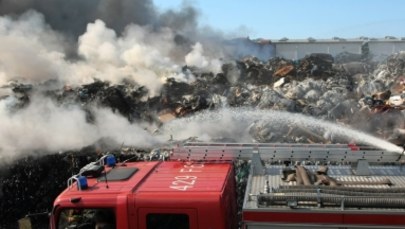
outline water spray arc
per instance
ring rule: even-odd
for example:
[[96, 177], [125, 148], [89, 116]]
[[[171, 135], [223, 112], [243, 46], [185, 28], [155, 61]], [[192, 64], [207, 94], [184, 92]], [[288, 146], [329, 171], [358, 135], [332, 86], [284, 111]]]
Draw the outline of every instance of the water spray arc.
[[175, 120], [165, 125], [162, 130], [162, 137], [170, 133], [180, 138], [185, 138], [187, 132], [189, 136], [195, 136], [202, 140], [210, 140], [220, 138], [231, 138], [237, 141], [251, 141], [251, 136], [247, 133], [250, 125], [259, 120], [272, 125], [283, 128], [287, 128], [287, 126], [294, 126], [309, 129], [314, 129], [324, 133], [328, 133], [347, 140], [346, 143], [350, 142], [354, 142], [358, 144], [365, 144], [400, 154], [403, 150], [402, 148], [385, 140], [373, 136], [360, 131], [356, 130], [340, 125], [300, 114], [296, 114], [283, 111], [271, 110], [258, 110], [239, 108], [225, 108], [218, 111], [205, 112], [186, 118]]

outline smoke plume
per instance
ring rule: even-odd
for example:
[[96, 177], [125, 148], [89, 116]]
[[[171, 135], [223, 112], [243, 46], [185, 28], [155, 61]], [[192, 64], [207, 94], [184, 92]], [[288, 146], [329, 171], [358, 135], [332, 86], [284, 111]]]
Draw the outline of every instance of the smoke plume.
[[34, 96], [28, 107], [17, 112], [12, 112], [11, 108], [15, 102], [13, 96], [6, 99], [0, 100], [0, 118], [2, 121], [0, 124], [0, 156], [6, 158], [13, 158], [18, 156], [22, 153], [31, 153], [35, 151], [50, 152], [55, 152], [67, 150], [77, 150], [85, 146], [90, 145], [102, 138], [110, 139], [117, 143], [122, 143], [144, 147], [150, 147], [160, 142], [141, 127], [141, 124], [130, 124], [127, 119], [115, 114], [110, 110], [99, 108], [94, 108], [95, 122], [90, 124], [86, 119], [86, 114], [78, 105], [62, 106], [58, 105], [48, 98], [40, 96]]
[[28, 10], [34, 10], [39, 12], [44, 15], [45, 19], [53, 29], [72, 35], [77, 36], [83, 33], [88, 23], [97, 19], [105, 21], [109, 27], [113, 28], [120, 33], [128, 24], [132, 23], [140, 25], [154, 24], [157, 19], [156, 10], [151, 0], [88, 0], [84, 1], [80, 0], [71, 0], [67, 1], [61, 0], [21, 0], [17, 1], [11, 0], [2, 0], [0, 3], [0, 15], [14, 14], [18, 15], [23, 13]]
[[[157, 141], [141, 128], [144, 124], [132, 124], [117, 114], [105, 109], [92, 107], [96, 122], [91, 124], [86, 121], [86, 114], [80, 106], [69, 106], [59, 105], [49, 99], [41, 96], [41, 88], [49, 90], [51, 86], [58, 90], [65, 86], [71, 87], [94, 82], [95, 79], [109, 82], [113, 84], [129, 79], [146, 88], [150, 97], [158, 95], [167, 78], [174, 78], [178, 81], [187, 82], [193, 81], [194, 77], [181, 71], [181, 67], [187, 64], [218, 72], [222, 63], [212, 55], [220, 56], [212, 40], [202, 36], [198, 31], [198, 11], [190, 5], [184, 4], [177, 10], [169, 10], [165, 12], [159, 12], [151, 0], [90, 0], [86, 1], [76, 0], [65, 1], [59, 0], [24, 0], [18, 1], [0, 0], [0, 86], [1, 90], [0, 109], [0, 155], [6, 156], [38, 150], [43, 150], [48, 152], [75, 149], [91, 144], [101, 138], [107, 137], [130, 144], [151, 145]], [[17, 83], [31, 84], [40, 92], [31, 94], [29, 105], [16, 111], [14, 108], [19, 101], [7, 87]]]

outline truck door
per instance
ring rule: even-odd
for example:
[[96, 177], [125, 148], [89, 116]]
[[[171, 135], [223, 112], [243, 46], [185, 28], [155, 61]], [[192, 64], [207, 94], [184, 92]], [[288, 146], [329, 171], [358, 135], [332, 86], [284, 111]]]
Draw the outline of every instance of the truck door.
[[140, 208], [139, 211], [139, 228], [142, 229], [198, 229], [197, 212], [195, 209], [168, 209]]

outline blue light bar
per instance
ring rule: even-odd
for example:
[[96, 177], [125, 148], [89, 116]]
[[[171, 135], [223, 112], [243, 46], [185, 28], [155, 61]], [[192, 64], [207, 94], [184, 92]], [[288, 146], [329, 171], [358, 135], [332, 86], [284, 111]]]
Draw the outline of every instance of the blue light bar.
[[84, 176], [78, 176], [77, 178], [77, 182], [78, 188], [79, 190], [83, 190], [88, 188], [87, 178]]
[[114, 156], [115, 155], [108, 155], [106, 158], [106, 163], [108, 167], [114, 167], [116, 164], [116, 160]]

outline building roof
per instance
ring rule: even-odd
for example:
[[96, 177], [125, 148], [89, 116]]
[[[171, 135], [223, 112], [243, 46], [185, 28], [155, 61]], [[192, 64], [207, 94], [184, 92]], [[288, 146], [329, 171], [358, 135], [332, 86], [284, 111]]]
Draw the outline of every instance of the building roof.
[[[280, 43], [337, 43], [344, 42], [353, 43], [374, 42], [398, 42], [405, 43], [405, 37], [398, 38], [396, 37], [391, 36], [387, 36], [383, 38], [377, 38], [367, 37], [361, 36], [363, 37], [355, 38], [349, 38], [333, 37], [330, 39], [318, 39], [310, 37], [306, 39], [290, 39], [286, 37], [279, 39], [270, 39], [266, 41], [271, 41], [271, 43], [279, 44]], [[256, 42], [260, 42], [264, 39], [257, 39]]]

